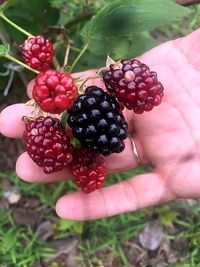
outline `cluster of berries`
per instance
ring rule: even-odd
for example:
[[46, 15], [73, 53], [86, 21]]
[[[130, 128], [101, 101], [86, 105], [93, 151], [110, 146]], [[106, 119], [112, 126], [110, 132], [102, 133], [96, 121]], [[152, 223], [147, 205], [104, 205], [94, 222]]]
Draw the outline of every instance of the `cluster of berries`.
[[[85, 193], [89, 193], [103, 186], [107, 173], [104, 157], [114, 153], [119, 153], [123, 151], [125, 146], [124, 141], [127, 137], [128, 125], [122, 112], [124, 108], [131, 110], [136, 113], [141, 113], [152, 110], [154, 106], [158, 106], [161, 102], [163, 95], [163, 87], [157, 78], [157, 74], [149, 69], [146, 65], [135, 59], [125, 59], [111, 64], [101, 72], [106, 91], [96, 86], [87, 87], [84, 93], [79, 94], [78, 88], [73, 79], [69, 74], [59, 72], [49, 68], [53, 59], [54, 51], [52, 43], [41, 35], [29, 37], [21, 47], [22, 60], [29, 66], [39, 71], [34, 84], [32, 95], [35, 102], [41, 110], [50, 114], [61, 114], [66, 111], [68, 115], [67, 124], [72, 130], [72, 136], [69, 136], [66, 131], [60, 120], [49, 115], [47, 117], [41, 116], [34, 118], [24, 118], [25, 126], [24, 138], [28, 154], [38, 166], [42, 167], [44, 172], [48, 174], [54, 172], [59, 171], [67, 166], [71, 168], [73, 172], [77, 186], [81, 188]], [[75, 146], [71, 142], [74, 137], [79, 141], [79, 146]]]

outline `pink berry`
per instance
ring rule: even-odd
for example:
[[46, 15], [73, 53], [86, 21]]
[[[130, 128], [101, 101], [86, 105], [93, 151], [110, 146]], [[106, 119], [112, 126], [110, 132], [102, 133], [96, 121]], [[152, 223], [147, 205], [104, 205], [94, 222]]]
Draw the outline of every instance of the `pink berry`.
[[104, 158], [102, 155], [96, 154], [87, 149], [78, 149], [75, 151], [74, 158], [72, 164], [72, 170], [75, 177], [75, 182], [77, 186], [81, 188], [83, 192], [87, 194], [92, 192], [93, 191], [102, 187], [106, 179], [106, 177], [108, 173], [106, 168], [104, 164]]
[[78, 95], [78, 90], [74, 83], [73, 78], [69, 75], [65, 73], [60, 73], [51, 69], [49, 69], [44, 72], [42, 72], [36, 77], [34, 86], [32, 94], [35, 101], [40, 107], [43, 111], [47, 112], [60, 114], [62, 112], [69, 109], [73, 104]]
[[21, 53], [23, 61], [29, 66], [39, 71], [44, 71], [49, 68], [50, 63], [51, 64], [54, 54], [54, 49], [52, 44], [50, 40], [46, 39], [45, 38], [45, 37], [41, 35], [36, 35], [38, 36], [32, 36], [25, 40], [22, 46], [21, 47]]
[[70, 143], [70, 139], [66, 133], [64, 128], [58, 119], [47, 117], [46, 118], [41, 116], [33, 120], [25, 120], [25, 129], [24, 136], [26, 150], [29, 155], [34, 162], [39, 166], [43, 168], [44, 173], [49, 174], [58, 171], [62, 170], [64, 168], [72, 161], [73, 147]]
[[106, 88], [109, 93], [117, 98], [127, 109], [132, 110], [136, 113], [142, 113], [145, 111], [149, 111], [160, 104], [164, 93], [163, 94], [164, 89], [162, 84], [158, 81], [156, 72], [150, 71], [149, 67], [138, 60], [134, 59], [125, 59], [110, 65], [108, 70], [104, 73], [103, 78]]

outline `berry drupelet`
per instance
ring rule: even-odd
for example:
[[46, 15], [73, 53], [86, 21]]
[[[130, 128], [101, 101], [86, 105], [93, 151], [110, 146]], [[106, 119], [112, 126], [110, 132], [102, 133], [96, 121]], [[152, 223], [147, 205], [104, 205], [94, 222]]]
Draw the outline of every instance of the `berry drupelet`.
[[50, 65], [52, 61], [54, 54], [54, 49], [52, 44], [50, 40], [46, 39], [45, 38], [45, 37], [41, 35], [36, 35], [38, 36], [32, 36], [25, 40], [22, 46], [21, 47], [21, 55], [24, 62], [24, 63], [33, 68], [39, 71], [44, 71], [49, 68]]
[[66, 167], [72, 160], [73, 151], [73, 147], [70, 143], [70, 139], [67, 135], [64, 129], [59, 120], [49, 117], [44, 117], [40, 116], [34, 120], [24, 118], [25, 124], [26, 129], [23, 136], [25, 141], [26, 150], [29, 155], [34, 162], [39, 166], [43, 168], [44, 173], [49, 174], [54, 172], [59, 171]]
[[61, 73], [51, 69], [49, 69], [44, 72], [42, 72], [36, 77], [35, 82], [32, 93], [33, 97], [35, 101], [43, 111], [52, 113], [59, 114], [65, 110], [70, 108], [73, 104], [78, 95], [78, 90], [74, 83], [73, 78], [69, 75], [65, 73]]
[[150, 71], [149, 67], [138, 60], [134, 59], [124, 59], [109, 66], [109, 70], [105, 71], [103, 78], [106, 88], [109, 93], [117, 98], [127, 109], [132, 110], [136, 113], [141, 113], [152, 110], [154, 106], [158, 106], [161, 102], [163, 95], [163, 91], [164, 89], [161, 83], [158, 81], [156, 72]]
[[106, 168], [105, 165], [104, 157], [102, 155], [96, 154], [93, 152], [87, 149], [81, 148], [82, 149], [77, 149], [74, 154], [74, 157], [71, 165], [75, 180], [76, 185], [81, 188], [83, 192], [87, 194], [92, 192], [93, 191], [102, 187], [106, 179], [106, 177], [108, 173]]
[[121, 112], [120, 105], [115, 98], [102, 90], [102, 89], [95, 86], [91, 86], [86, 89], [85, 93], [79, 96], [75, 102], [71, 109], [68, 110], [69, 117], [68, 118], [68, 123], [72, 130], [73, 136], [77, 138], [81, 143], [83, 147], [90, 149], [96, 153], [99, 153], [103, 155], [108, 155], [112, 153], [119, 153], [124, 150], [125, 145], [123, 141], [127, 136], [127, 124], [124, 117]]

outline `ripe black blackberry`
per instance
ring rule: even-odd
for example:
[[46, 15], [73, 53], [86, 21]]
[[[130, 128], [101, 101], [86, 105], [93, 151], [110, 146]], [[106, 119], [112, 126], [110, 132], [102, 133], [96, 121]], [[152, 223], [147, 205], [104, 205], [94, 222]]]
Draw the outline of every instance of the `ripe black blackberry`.
[[91, 86], [86, 89], [85, 93], [79, 96], [75, 102], [71, 109], [68, 110], [69, 115], [68, 119], [68, 123], [72, 130], [73, 136], [77, 138], [81, 142], [82, 146], [88, 148], [97, 153], [104, 155], [108, 155], [112, 153], [119, 153], [124, 150], [125, 145], [123, 141], [127, 136], [127, 128], [128, 126], [123, 115], [122, 115], [119, 104], [115, 98], [102, 90], [102, 89], [95, 86]]

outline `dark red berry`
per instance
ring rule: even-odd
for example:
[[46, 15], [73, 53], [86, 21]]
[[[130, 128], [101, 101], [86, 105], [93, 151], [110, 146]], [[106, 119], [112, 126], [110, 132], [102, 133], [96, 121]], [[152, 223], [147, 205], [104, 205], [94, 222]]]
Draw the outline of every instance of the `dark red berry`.
[[81, 142], [82, 146], [102, 155], [108, 155], [112, 153], [119, 153], [123, 151], [125, 147], [124, 141], [127, 136], [127, 128], [128, 126], [122, 113], [121, 112], [120, 105], [115, 97], [111, 96], [106, 92], [102, 89], [95, 86], [91, 86], [86, 89], [85, 93], [79, 96], [75, 102], [71, 109], [68, 110], [69, 117], [68, 118], [68, 123], [72, 130], [73, 136], [77, 138]]
[[102, 187], [106, 179], [106, 177], [108, 173], [106, 168], [104, 164], [104, 157], [91, 151], [87, 149], [77, 149], [74, 155], [74, 158], [72, 164], [72, 170], [75, 178], [75, 182], [77, 186], [81, 188], [84, 193], [90, 193], [93, 191]]
[[36, 35], [38, 36], [32, 36], [25, 40], [22, 46], [21, 47], [21, 53], [23, 61], [29, 66], [39, 71], [44, 71], [48, 69], [52, 61], [54, 54], [54, 49], [52, 44], [50, 40], [46, 39], [45, 38], [45, 37], [41, 35]]
[[72, 161], [73, 147], [70, 143], [70, 139], [66, 133], [64, 128], [58, 119], [47, 117], [46, 118], [41, 116], [33, 120], [25, 120], [25, 127], [26, 129], [23, 136], [25, 141], [26, 150], [31, 158], [38, 166], [42, 167], [44, 172], [48, 174], [58, 171], [62, 170], [64, 168]]
[[0, 4], [4, 3], [4, 2], [8, 0], [0, 0]]
[[49, 69], [44, 72], [40, 73], [36, 78], [32, 94], [35, 101], [40, 107], [43, 111], [53, 113], [59, 114], [65, 110], [69, 109], [73, 104], [78, 95], [78, 90], [74, 83], [73, 78], [69, 75], [65, 73], [60, 73], [51, 69]]
[[164, 89], [161, 83], [158, 81], [156, 72], [150, 71], [148, 66], [135, 59], [125, 59], [110, 65], [108, 70], [104, 73], [103, 78], [106, 87], [109, 93], [117, 98], [127, 109], [132, 110], [136, 113], [141, 113], [152, 110], [154, 106], [158, 106], [161, 102], [162, 98], [164, 94], [163, 91]]

